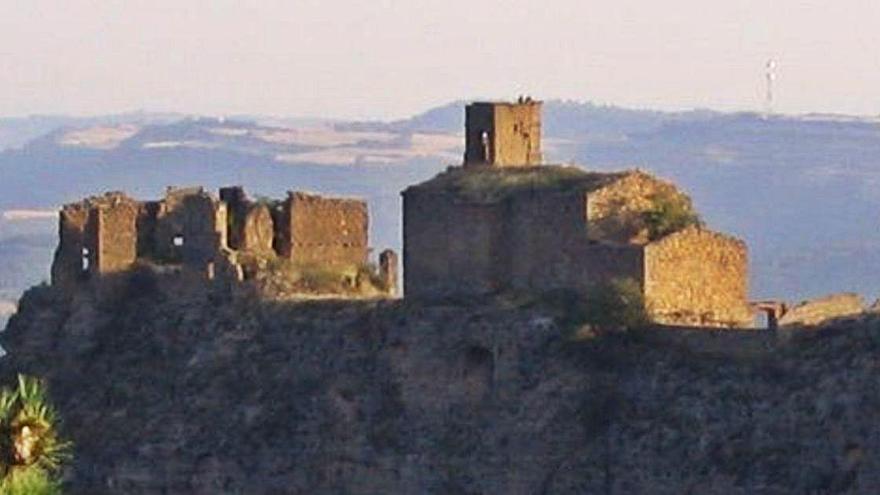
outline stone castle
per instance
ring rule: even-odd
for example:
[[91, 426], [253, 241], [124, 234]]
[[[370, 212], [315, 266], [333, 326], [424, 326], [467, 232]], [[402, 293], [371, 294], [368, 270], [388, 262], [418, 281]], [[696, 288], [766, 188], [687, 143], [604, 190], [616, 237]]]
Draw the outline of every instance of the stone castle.
[[[541, 147], [541, 102], [522, 97], [518, 102], [479, 102], [466, 107], [466, 141], [463, 166], [451, 168], [430, 180], [403, 191], [404, 282], [407, 296], [426, 297], [449, 294], [489, 294], [507, 290], [541, 292], [567, 288], [585, 293], [621, 278], [639, 283], [652, 320], [666, 325], [737, 327], [752, 325], [754, 316], [748, 302], [748, 253], [744, 242], [702, 227], [688, 197], [671, 184], [638, 170], [609, 173], [587, 172], [573, 166], [543, 165]], [[169, 188], [163, 200], [139, 202], [121, 193], [109, 193], [64, 206], [60, 213], [60, 239], [52, 269], [53, 286], [69, 287], [129, 270], [140, 262], [181, 267], [206, 278], [242, 281], [256, 277], [266, 265], [245, 262], [253, 257], [279, 259], [301, 266], [315, 266], [353, 273], [368, 263], [368, 213], [365, 201], [323, 197], [294, 191], [281, 201], [252, 201], [240, 187], [226, 187], [215, 196], [200, 188]], [[397, 255], [388, 249], [379, 256], [378, 274], [387, 295], [396, 291]]]
[[[366, 202], [355, 199], [330, 198], [299, 192], [290, 192], [286, 199], [278, 201], [252, 201], [240, 186], [220, 189], [218, 198], [201, 188], [168, 188], [164, 198], [157, 201], [137, 201], [117, 191], [63, 206], [59, 218], [59, 242], [52, 267], [52, 284], [64, 288], [75, 287], [82, 283], [130, 271], [139, 262], [174, 266], [207, 279], [223, 278], [243, 281], [256, 275], [253, 266], [242, 262], [246, 259], [283, 259], [300, 266], [317, 265], [343, 273], [349, 271], [353, 273], [368, 263], [368, 235], [369, 217]], [[393, 293], [397, 275], [397, 255], [388, 249], [381, 254], [379, 276], [384, 278], [386, 291]]]
[[664, 223], [666, 219], [692, 214], [690, 200], [673, 185], [638, 170], [615, 173], [584, 172], [576, 167], [541, 165], [541, 103], [522, 98], [516, 103], [473, 103], [466, 108], [466, 148], [463, 167], [452, 167], [429, 181], [407, 188], [403, 194], [404, 262], [404, 286], [407, 296], [428, 296], [453, 292], [477, 294], [507, 290], [546, 291], [556, 289], [573, 289], [584, 292], [616, 279], [634, 279], [641, 287], [650, 315], [655, 322], [674, 325], [733, 327], [749, 326], [754, 320], [748, 302], [748, 265], [746, 245], [740, 240], [706, 229], [698, 221]]

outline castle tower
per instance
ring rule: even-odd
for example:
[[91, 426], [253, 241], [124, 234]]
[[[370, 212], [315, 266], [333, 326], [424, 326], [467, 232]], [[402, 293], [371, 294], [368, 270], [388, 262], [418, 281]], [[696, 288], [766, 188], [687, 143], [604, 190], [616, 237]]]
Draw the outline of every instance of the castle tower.
[[516, 102], [476, 102], [466, 106], [466, 148], [464, 162], [465, 167], [478, 166], [511, 167], [536, 166], [542, 164], [541, 139], [541, 116], [542, 102], [522, 97]]

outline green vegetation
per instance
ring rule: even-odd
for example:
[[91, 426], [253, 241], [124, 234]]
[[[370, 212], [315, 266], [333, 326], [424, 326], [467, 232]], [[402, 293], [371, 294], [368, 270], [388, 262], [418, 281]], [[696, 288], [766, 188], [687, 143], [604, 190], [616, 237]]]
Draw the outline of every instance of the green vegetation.
[[369, 285], [381, 291], [388, 291], [390, 288], [384, 279], [381, 275], [379, 266], [374, 263], [366, 263], [358, 268], [357, 278], [360, 283], [369, 282]]
[[428, 188], [452, 192], [473, 201], [491, 203], [522, 191], [542, 189], [559, 190], [594, 190], [620, 177], [621, 174], [587, 172], [574, 166], [542, 166], [538, 167], [526, 167], [496, 168], [488, 167], [476, 169], [452, 169], [434, 179]]
[[617, 328], [632, 329], [643, 327], [650, 322], [646, 308], [641, 286], [637, 281], [630, 278], [614, 279], [608, 283], [598, 285], [587, 294], [583, 307], [583, 323], [602, 328], [617, 329]]
[[238, 260], [244, 264], [246, 274], [252, 274], [260, 287], [268, 294], [283, 295], [338, 295], [342, 294], [368, 296], [382, 293], [388, 290], [375, 264], [370, 263], [360, 266], [330, 265], [319, 263], [296, 263], [290, 260], [275, 256], [261, 257], [251, 255]]
[[621, 278], [595, 286], [585, 295], [572, 291], [554, 291], [545, 296], [544, 303], [557, 308], [560, 316], [558, 321], [564, 333], [574, 340], [585, 340], [595, 337], [600, 333], [624, 330], [636, 330], [651, 324], [640, 284], [631, 278]]
[[699, 215], [694, 211], [691, 200], [687, 195], [680, 193], [658, 195], [651, 197], [654, 207], [642, 214], [642, 219], [648, 230], [649, 239], [653, 241], [691, 226], [702, 226], [703, 222]]
[[71, 444], [60, 439], [57, 430], [58, 419], [55, 411], [49, 403], [45, 387], [38, 379], [19, 375], [16, 389], [5, 387], [0, 392], [0, 474], [0, 494], [9, 495], [47, 495], [60, 493], [60, 485], [57, 479], [57, 474], [63, 462], [69, 458]]

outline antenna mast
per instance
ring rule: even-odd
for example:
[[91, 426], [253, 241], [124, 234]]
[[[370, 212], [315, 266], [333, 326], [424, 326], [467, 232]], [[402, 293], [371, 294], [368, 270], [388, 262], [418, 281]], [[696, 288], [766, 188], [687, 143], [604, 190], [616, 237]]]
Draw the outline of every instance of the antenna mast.
[[766, 64], [765, 67], [766, 87], [764, 117], [766, 119], [773, 115], [774, 86], [774, 82], [776, 78], [776, 72], [777, 64], [774, 59], [769, 59]]

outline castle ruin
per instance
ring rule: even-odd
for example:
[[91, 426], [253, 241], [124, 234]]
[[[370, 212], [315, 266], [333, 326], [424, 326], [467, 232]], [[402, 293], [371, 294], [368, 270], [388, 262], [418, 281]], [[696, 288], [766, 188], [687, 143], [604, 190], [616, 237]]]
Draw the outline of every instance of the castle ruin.
[[751, 325], [753, 317], [748, 305], [747, 248], [742, 241], [704, 228], [698, 221], [667, 225], [666, 219], [691, 212], [690, 200], [672, 184], [637, 170], [614, 173], [587, 172], [572, 166], [541, 165], [540, 145], [540, 102], [522, 99], [516, 103], [474, 103], [467, 107], [466, 152], [463, 166], [451, 168], [432, 179], [404, 190], [404, 286], [407, 296], [428, 296], [451, 293], [480, 294], [509, 290], [544, 291], [568, 288], [583, 292], [616, 279], [633, 279], [640, 285], [652, 320], [664, 324], [698, 326], [738, 327]]
[[[62, 288], [74, 288], [87, 281], [100, 279], [129, 271], [139, 262], [176, 267], [212, 279], [222, 271], [239, 281], [250, 278], [256, 268], [243, 264], [248, 259], [281, 259], [297, 266], [311, 266], [355, 273], [367, 265], [369, 253], [368, 239], [369, 217], [366, 202], [357, 199], [331, 198], [300, 192], [292, 192], [282, 201], [252, 201], [240, 186], [220, 188], [219, 198], [200, 188], [168, 188], [163, 200], [139, 202], [119, 192], [111, 192], [62, 207], [59, 216], [59, 242], [52, 267], [52, 284]], [[387, 250], [380, 255], [381, 271], [376, 275], [383, 280], [386, 292], [393, 293], [396, 285], [397, 256]]]

